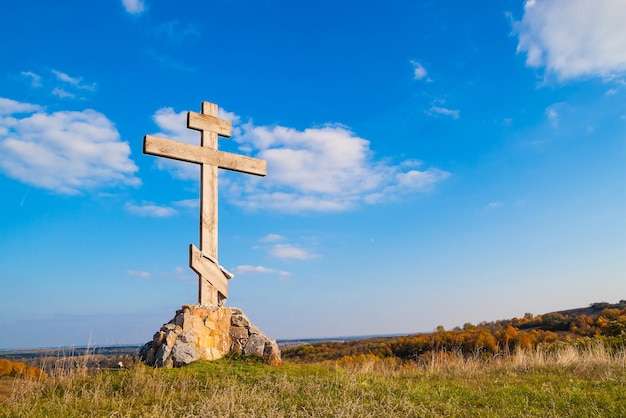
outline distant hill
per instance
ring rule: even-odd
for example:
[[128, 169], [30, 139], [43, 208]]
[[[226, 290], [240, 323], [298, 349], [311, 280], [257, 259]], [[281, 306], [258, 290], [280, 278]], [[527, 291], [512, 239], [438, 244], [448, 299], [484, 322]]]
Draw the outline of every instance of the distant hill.
[[486, 356], [507, 354], [519, 349], [533, 349], [540, 344], [549, 344], [561, 341], [573, 344], [588, 344], [593, 338], [614, 349], [626, 347], [626, 299], [614, 304], [603, 302], [591, 304], [587, 307], [552, 312], [540, 315], [526, 314], [521, 318], [483, 322], [476, 325], [468, 323], [448, 331], [442, 326], [438, 326], [436, 332], [393, 337], [375, 337], [338, 342], [334, 341], [307, 343], [294, 347], [286, 348], [282, 351], [283, 359], [310, 362], [344, 359], [354, 359], [360, 356], [373, 356], [379, 358], [394, 358], [401, 361], [422, 361], [436, 355], [449, 355], [457, 353]]
[[626, 309], [626, 300], [620, 300], [617, 304], [612, 304], [605, 302], [592, 303], [587, 307], [551, 312], [567, 316], [585, 315], [595, 319], [599, 316], [604, 309]]

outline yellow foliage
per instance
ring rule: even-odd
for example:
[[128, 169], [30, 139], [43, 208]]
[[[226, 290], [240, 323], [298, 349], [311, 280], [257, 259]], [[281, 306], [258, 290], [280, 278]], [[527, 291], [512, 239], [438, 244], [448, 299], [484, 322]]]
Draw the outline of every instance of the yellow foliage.
[[4, 359], [0, 359], [0, 377], [6, 376], [10, 376], [12, 368], [12, 362], [8, 360]]
[[20, 362], [7, 360], [5, 359], [0, 359], [0, 377], [7, 376], [31, 379], [38, 379], [46, 376], [45, 372], [39, 368], [30, 366]]

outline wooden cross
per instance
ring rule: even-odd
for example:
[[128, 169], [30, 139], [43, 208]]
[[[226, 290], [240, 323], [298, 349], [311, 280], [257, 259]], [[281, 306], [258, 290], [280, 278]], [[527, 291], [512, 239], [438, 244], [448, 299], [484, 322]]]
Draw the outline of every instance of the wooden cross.
[[218, 136], [231, 137], [232, 122], [218, 118], [218, 105], [207, 102], [202, 102], [202, 113], [187, 112], [187, 128], [201, 131], [201, 147], [148, 135], [144, 136], [143, 153], [194, 163], [201, 165], [200, 191], [200, 250], [191, 243], [189, 265], [199, 276], [199, 285], [198, 300], [201, 305], [222, 306], [228, 295], [228, 280], [233, 276], [218, 265], [218, 184], [217, 169], [222, 168], [234, 171], [262, 176], [266, 176], [266, 161], [236, 154], [218, 151]]

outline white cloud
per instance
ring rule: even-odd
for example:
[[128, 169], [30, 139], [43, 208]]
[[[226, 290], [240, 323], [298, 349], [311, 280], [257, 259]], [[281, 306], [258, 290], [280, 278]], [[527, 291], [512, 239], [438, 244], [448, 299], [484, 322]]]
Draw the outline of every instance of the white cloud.
[[259, 241], [264, 242], [273, 242], [280, 241], [285, 239], [284, 237], [278, 234], [268, 234]]
[[125, 272], [129, 275], [137, 277], [147, 278], [151, 276], [149, 272], [132, 270], [128, 270]]
[[[419, 169], [405, 161], [397, 165], [392, 164], [387, 160], [377, 160], [370, 148], [370, 142], [356, 135], [346, 127], [339, 125], [330, 125], [301, 131], [283, 126], [255, 126], [250, 122], [241, 124], [238, 116], [228, 112], [220, 111], [219, 116], [233, 121], [233, 137], [242, 152], [267, 161], [268, 176], [262, 179], [237, 173], [227, 176], [220, 176], [220, 190], [231, 203], [251, 209], [279, 210], [288, 212], [307, 211], [343, 211], [353, 208], [361, 203], [378, 203], [400, 197], [409, 192], [428, 191], [435, 184], [449, 176], [447, 172], [433, 168]], [[162, 131], [154, 135], [199, 145], [199, 133], [186, 128], [186, 112], [176, 113], [172, 108], [164, 108], [157, 111], [152, 118]], [[197, 181], [199, 177], [198, 165], [159, 158], [156, 163], [159, 168], [169, 170], [176, 178]]]
[[174, 205], [177, 206], [185, 208], [199, 208], [199, 199], [184, 199], [186, 200], [181, 200], [173, 202]]
[[88, 83], [84, 81], [83, 77], [77, 77], [71, 76], [64, 72], [52, 68], [50, 71], [43, 74], [43, 76], [30, 71], [23, 71], [19, 74], [30, 83], [32, 87], [39, 88], [45, 85], [50, 86], [52, 95], [64, 99], [69, 99], [84, 98], [85, 93], [93, 93], [96, 89], [96, 83]]
[[495, 209], [503, 206], [503, 202], [499, 201], [489, 202], [485, 207], [487, 209]]
[[65, 73], [56, 70], [52, 70], [52, 72], [57, 78], [57, 79], [78, 89], [82, 90], [95, 91], [95, 83], [89, 84], [85, 84], [82, 77], [72, 77]]
[[300, 247], [288, 244], [278, 244], [269, 250], [269, 253], [272, 257], [284, 259], [292, 259], [305, 260], [318, 257], [317, 255], [311, 253], [304, 249]]
[[419, 80], [424, 80], [429, 82], [433, 80], [427, 77], [427, 71], [422, 64], [416, 61], [412, 60], [411, 63], [413, 65], [414, 69], [414, 74], [413, 72], [414, 79]]
[[24, 77], [30, 80], [31, 85], [34, 87], [41, 87], [42, 83], [41, 82], [41, 76], [30, 71], [22, 71], [21, 74]]
[[241, 265], [232, 269], [232, 271], [235, 275], [256, 274], [254, 273], [261, 274], [276, 274], [282, 277], [286, 277], [291, 275], [291, 273], [284, 271], [274, 269], [261, 266]]
[[31, 113], [41, 111], [44, 109], [40, 106], [35, 104], [18, 102], [14, 100], [0, 97], [0, 116], [24, 113]]
[[[31, 185], [63, 194], [76, 194], [84, 190], [122, 185], [139, 186], [140, 180], [134, 175], [138, 168], [130, 158], [130, 148], [128, 143], [122, 141], [112, 122], [100, 113], [90, 109], [82, 111], [60, 111], [49, 114], [42, 111], [40, 106], [0, 98], [0, 169], [10, 177]], [[32, 113], [22, 117], [15, 116], [24, 112]]]
[[449, 109], [444, 107], [436, 106], [431, 106], [431, 107], [426, 113], [431, 116], [439, 116], [437, 115], [450, 116], [456, 120], [460, 118], [460, 110]]
[[58, 97], [63, 98], [76, 98], [76, 95], [65, 90], [61, 88], [55, 88], [52, 90], [52, 94]]
[[137, 205], [131, 202], [127, 202], [125, 205], [125, 209], [130, 213], [134, 215], [145, 217], [168, 217], [173, 215], [177, 212], [172, 208], [167, 206], [163, 206], [157, 205], [152, 202], [144, 201]]
[[74, 78], [65, 73], [61, 72], [57, 70], [52, 70], [53, 74], [60, 80], [67, 83], [71, 84], [76, 85], [80, 84], [80, 79], [76, 78]]
[[425, 171], [415, 170], [409, 170], [411, 171], [397, 173], [396, 177], [399, 188], [407, 190], [411, 189], [424, 190], [448, 176], [448, 174], [441, 170], [432, 168]]
[[[153, 120], [161, 130], [152, 135], [200, 146], [200, 132], [187, 128], [187, 111], [182, 111], [177, 113], [171, 108], [161, 108], [153, 116]], [[169, 171], [173, 177], [183, 180], [199, 180], [200, 173], [198, 164], [182, 162], [166, 158], [157, 158], [155, 162], [158, 168]]]
[[126, 11], [127, 12], [131, 14], [138, 14], [142, 13], [145, 9], [145, 5], [143, 0], [122, 0], [122, 3]]
[[535, 0], [526, 2], [522, 20], [514, 23], [514, 31], [518, 37], [517, 51], [527, 55], [526, 64], [531, 67], [545, 67], [547, 73], [556, 75], [557, 79], [562, 81], [582, 77], [596, 77], [609, 78], [626, 73], [626, 2], [622, 0]]
[[[241, 118], [237, 115], [235, 113], [226, 111], [221, 108], [218, 108], [218, 116], [220, 119], [224, 119], [229, 121], [234, 125], [239, 124], [241, 120]], [[233, 130], [235, 129], [234, 127]]]
[[549, 121], [553, 127], [557, 128], [561, 114], [562, 110], [565, 105], [562, 101], [551, 105], [546, 108], [544, 112]]

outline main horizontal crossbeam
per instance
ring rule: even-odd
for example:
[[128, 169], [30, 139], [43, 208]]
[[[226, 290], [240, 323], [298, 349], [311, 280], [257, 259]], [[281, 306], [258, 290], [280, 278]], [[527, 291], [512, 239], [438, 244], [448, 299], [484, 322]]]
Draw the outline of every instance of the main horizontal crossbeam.
[[147, 135], [144, 138], [144, 153], [199, 164], [207, 164], [234, 171], [261, 176], [267, 175], [266, 166], [266, 161], [242, 155], [230, 153], [194, 145], [161, 138], [155, 136]]

